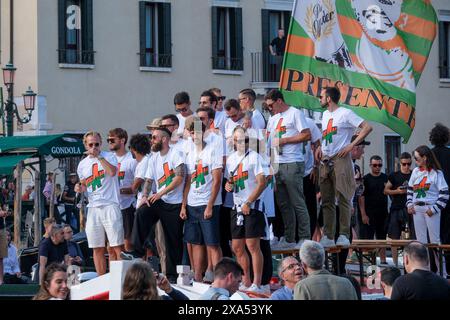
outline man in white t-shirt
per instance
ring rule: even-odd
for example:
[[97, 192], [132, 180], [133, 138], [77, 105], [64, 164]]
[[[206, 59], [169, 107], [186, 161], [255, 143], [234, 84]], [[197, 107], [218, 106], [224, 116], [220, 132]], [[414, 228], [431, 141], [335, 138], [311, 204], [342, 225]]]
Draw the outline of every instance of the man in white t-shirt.
[[220, 245], [220, 232], [219, 221], [220, 207], [222, 203], [221, 190], [223, 162], [222, 153], [213, 143], [206, 142], [203, 138], [206, 127], [197, 117], [191, 120], [193, 121], [186, 122], [186, 129], [189, 131], [194, 144], [194, 148], [189, 153], [186, 158], [187, 173], [182, 206], [180, 217], [185, 220], [184, 239], [186, 242], [192, 244], [192, 255], [193, 266], [195, 281], [202, 282], [203, 266], [206, 256], [204, 256], [204, 243], [206, 246], [208, 260], [211, 260], [211, 266], [205, 271], [213, 274], [213, 268], [218, 263], [222, 256]]
[[228, 118], [225, 123], [225, 136], [227, 148], [226, 147], [227, 154], [231, 154], [234, 151], [233, 146], [233, 142], [232, 138], [234, 130], [237, 126], [241, 126], [246, 129], [250, 128], [244, 124], [244, 120], [245, 114], [241, 109], [239, 102], [235, 99], [230, 99], [226, 101], [224, 108]]
[[266, 128], [266, 121], [262, 113], [254, 106], [256, 99], [256, 94], [254, 90], [250, 89], [242, 89], [239, 94], [239, 101], [242, 112], [244, 112], [246, 116], [244, 121], [247, 123], [247, 127], [256, 130], [262, 130]]
[[191, 109], [191, 103], [189, 94], [186, 92], [179, 92], [174, 96], [174, 100], [175, 110], [177, 113], [177, 117], [179, 121], [179, 126], [177, 132], [179, 135], [183, 136], [184, 132], [184, 125], [186, 118], [187, 118], [193, 114], [193, 112]]
[[128, 134], [123, 128], [116, 128], [109, 131], [107, 140], [110, 151], [114, 153], [117, 159], [118, 167], [118, 173], [117, 173], [120, 189], [119, 201], [120, 199], [120, 208], [122, 212], [124, 232], [124, 246], [126, 251], [131, 251], [131, 242], [130, 242], [136, 204], [136, 198], [131, 188], [134, 180], [134, 176], [137, 163], [130, 152], [126, 151], [125, 147], [128, 140]]
[[216, 130], [218, 130], [223, 134], [224, 134], [225, 128], [226, 114], [221, 110], [216, 110], [218, 103], [218, 98], [214, 92], [210, 90], [209, 90], [202, 92], [199, 103], [199, 107], [210, 108], [215, 111], [215, 115], [213, 125]]
[[[278, 154], [275, 154], [274, 160], [278, 165], [278, 170], [275, 175], [277, 195], [276, 199], [283, 218], [285, 230], [285, 241], [280, 241], [277, 248], [294, 249], [299, 249], [304, 241], [311, 238], [310, 229], [310, 220], [305, 200], [303, 189], [303, 181], [305, 169], [305, 161], [303, 153], [303, 144], [308, 142], [311, 138], [311, 132], [306, 122], [304, 114], [298, 109], [287, 105], [284, 100], [283, 94], [277, 89], [272, 89], [265, 97], [266, 106], [275, 114], [269, 119], [267, 128], [268, 144], [269, 148], [274, 148], [279, 150]], [[298, 242], [295, 241], [298, 236]]]
[[[333, 87], [329, 87], [321, 91], [320, 102], [322, 107], [328, 109], [323, 113], [322, 124], [322, 145], [317, 148], [316, 153], [316, 160], [321, 162], [319, 170], [319, 183], [321, 192], [324, 226], [324, 235], [320, 242], [325, 247], [335, 246], [336, 209], [336, 197], [339, 204], [339, 211], [340, 217], [339, 226], [340, 234], [336, 242], [336, 245], [349, 247], [349, 244], [352, 201], [356, 186], [353, 165], [351, 158], [351, 153], [352, 149], [366, 138], [368, 134], [372, 131], [372, 127], [365, 121], [351, 110], [338, 106], [341, 97], [339, 89]], [[356, 139], [351, 143], [351, 139], [357, 128], [362, 128]]]
[[[233, 146], [236, 151], [231, 154], [227, 159], [225, 174], [227, 181], [225, 187], [228, 192], [233, 192], [234, 206], [231, 215], [231, 223], [232, 247], [238, 262], [244, 270], [241, 289], [259, 293], [263, 293], [261, 286], [264, 259], [260, 246], [260, 238], [266, 236], [266, 220], [263, 211], [263, 192], [266, 187], [266, 178], [269, 174], [269, 170], [263, 158], [254, 151], [249, 148], [249, 137], [247, 131], [238, 125], [233, 132]], [[247, 247], [252, 258], [251, 266], [245, 247]], [[250, 272], [250, 267], [252, 267], [253, 273], [253, 281], [251, 281]]]
[[[87, 216], [86, 231], [89, 247], [93, 248], [94, 262], [97, 274], [102, 275], [106, 273], [106, 261], [105, 257], [106, 249], [106, 239], [111, 247], [110, 257], [110, 261], [120, 260], [120, 255], [124, 241], [124, 235], [122, 214], [120, 210], [119, 189], [119, 182], [117, 178], [117, 160], [114, 154], [101, 151], [101, 145], [102, 141], [99, 133], [91, 131], [85, 134], [83, 140], [87, 156], [78, 165], [77, 173], [80, 179], [80, 184], [77, 184], [75, 192], [87, 192], [89, 201], [88, 207], [89, 211]], [[104, 237], [106, 232], [107, 239]]]
[[[176, 268], [181, 262], [183, 251], [183, 222], [179, 216], [182, 202], [185, 177], [185, 167], [184, 156], [175, 148], [169, 147], [171, 132], [165, 128], [154, 129], [152, 136], [152, 151], [155, 152], [149, 165], [145, 178], [146, 179], [142, 196], [145, 202], [136, 212], [135, 226], [132, 233], [132, 242], [134, 247], [135, 253], [140, 256], [144, 256], [145, 243], [152, 228], [160, 219], [165, 235], [167, 253], [166, 268], [167, 276], [171, 282], [175, 281], [177, 276]], [[153, 182], [156, 182], [156, 193], [149, 195]]]
[[143, 189], [145, 180], [145, 176], [148, 168], [149, 162], [152, 159], [151, 148], [147, 135], [137, 134], [131, 137], [129, 145], [130, 150], [133, 156], [137, 163], [134, 174], [134, 180], [131, 188], [134, 194], [137, 194], [136, 208], [138, 209], [142, 199], [143, 195]]

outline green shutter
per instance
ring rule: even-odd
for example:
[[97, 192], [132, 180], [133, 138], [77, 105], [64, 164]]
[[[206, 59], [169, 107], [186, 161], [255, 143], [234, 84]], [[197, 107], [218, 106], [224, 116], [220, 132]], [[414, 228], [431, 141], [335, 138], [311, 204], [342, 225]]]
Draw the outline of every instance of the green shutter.
[[145, 14], [146, 2], [140, 0], [139, 5], [139, 37], [140, 47], [139, 51], [140, 57], [140, 66], [145, 66], [145, 61], [146, 35], [145, 24], [146, 26], [145, 18]]
[[[271, 41], [270, 36], [270, 10], [264, 9], [261, 10], [262, 32], [262, 50], [261, 54], [263, 61], [262, 65], [263, 67], [263, 81], [267, 81], [265, 80], [269, 78], [270, 52], [268, 47]], [[256, 68], [259, 68], [259, 61], [256, 57]]]
[[235, 9], [236, 17], [236, 42], [237, 52], [236, 50], [237, 56], [236, 56], [238, 63], [237, 61], [236, 66], [235, 70], [243, 70], [244, 68], [244, 58], [243, 51], [244, 53], [243, 40], [243, 25], [242, 12], [242, 8], [237, 8]]
[[58, 62], [60, 63], [64, 63], [66, 62], [66, 58], [65, 51], [63, 51], [66, 47], [66, 13], [65, 15], [66, 9], [66, 0], [58, 0]]
[[172, 67], [171, 60], [172, 47], [171, 38], [171, 3], [162, 3], [159, 11], [161, 19], [160, 20], [162, 29], [159, 30], [160, 39], [160, 43], [159, 47], [161, 51], [158, 53], [163, 55], [160, 60], [160, 65], [164, 67]]
[[211, 11], [212, 13], [211, 18], [212, 28], [211, 26], [212, 38], [212, 68], [214, 69], [218, 69], [216, 68], [217, 64], [217, 59], [216, 59], [218, 54], [217, 49], [217, 33], [218, 31], [217, 26], [217, 22], [218, 8], [213, 6]]
[[445, 78], [449, 78], [449, 68], [448, 53], [448, 49], [449, 43], [447, 43], [448, 36], [446, 28], [446, 22], [441, 21], [440, 23], [439, 21], [439, 60], [440, 74], [440, 78], [444, 79]]
[[93, 38], [93, 0], [83, 0], [81, 5], [82, 27], [82, 51], [84, 51], [82, 55], [82, 63], [87, 64], [95, 64], [93, 49], [94, 51]]

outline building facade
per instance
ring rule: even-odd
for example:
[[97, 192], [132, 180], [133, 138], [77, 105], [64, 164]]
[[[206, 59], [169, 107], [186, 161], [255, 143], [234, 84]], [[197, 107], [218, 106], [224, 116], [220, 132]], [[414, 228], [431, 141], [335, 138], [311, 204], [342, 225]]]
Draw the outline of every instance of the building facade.
[[[145, 126], [155, 117], [174, 112], [173, 97], [176, 92], [189, 91], [194, 111], [202, 90], [218, 86], [228, 98], [236, 97], [242, 88], [253, 87], [261, 97], [268, 89], [277, 87], [279, 73], [268, 47], [280, 28], [288, 29], [293, 0], [161, 0], [157, 1], [121, 0], [2, 0], [0, 8], [1, 48], [1, 66], [12, 61], [17, 68], [14, 95], [19, 106], [20, 96], [30, 85], [39, 95], [31, 123], [15, 129], [17, 134], [83, 133], [94, 128], [104, 134], [112, 127], [123, 127], [131, 134], [145, 131]], [[450, 125], [448, 107], [450, 99], [450, 2], [446, 0], [432, 0], [439, 17], [439, 32], [417, 90], [416, 128], [408, 143], [403, 145], [400, 137], [384, 126], [374, 124], [375, 129], [369, 139], [372, 143], [366, 150], [366, 158], [377, 153], [385, 159], [387, 172], [394, 170], [399, 154], [404, 151], [412, 151], [416, 145], [428, 144], [428, 133], [436, 121]]]

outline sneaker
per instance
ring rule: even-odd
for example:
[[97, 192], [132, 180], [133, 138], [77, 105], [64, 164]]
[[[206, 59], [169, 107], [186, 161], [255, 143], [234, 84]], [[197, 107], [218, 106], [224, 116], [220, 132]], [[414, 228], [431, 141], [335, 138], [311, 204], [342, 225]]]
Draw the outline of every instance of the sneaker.
[[344, 235], [340, 235], [337, 240], [336, 245], [337, 246], [348, 247], [350, 246], [350, 242], [348, 238]]
[[210, 271], [207, 270], [205, 273], [203, 280], [204, 283], [209, 283], [210, 285], [213, 281], [214, 283], [214, 272]]
[[250, 287], [245, 286], [244, 283], [241, 282], [239, 286], [239, 289], [237, 290], [242, 291], [248, 291], [248, 290]]
[[306, 240], [310, 240], [308, 239], [300, 239], [297, 243], [295, 247], [295, 249], [301, 250], [300, 249], [302, 245], [305, 241]]
[[272, 248], [275, 250], [286, 250], [295, 249], [296, 243], [294, 242], [287, 242], [284, 238], [280, 241], [279, 241], [277, 245]]
[[138, 256], [137, 255], [137, 254], [133, 252], [128, 252], [122, 251], [120, 255], [121, 259], [124, 260], [134, 260], [139, 258], [143, 258]]
[[324, 235], [320, 241], [320, 244], [325, 248], [330, 247], [334, 247], [336, 245], [334, 241], [330, 239], [326, 236]]
[[266, 294], [266, 293], [261, 287], [256, 285], [257, 284], [253, 284], [249, 287], [248, 287], [246, 291], [247, 291], [259, 294]]
[[270, 284], [266, 284], [268, 285], [261, 285], [260, 288], [264, 294], [270, 295], [271, 293], [271, 291]]
[[273, 247], [277, 245], [279, 241], [280, 240], [276, 237], [275, 237], [271, 240], [270, 241], [270, 246]]

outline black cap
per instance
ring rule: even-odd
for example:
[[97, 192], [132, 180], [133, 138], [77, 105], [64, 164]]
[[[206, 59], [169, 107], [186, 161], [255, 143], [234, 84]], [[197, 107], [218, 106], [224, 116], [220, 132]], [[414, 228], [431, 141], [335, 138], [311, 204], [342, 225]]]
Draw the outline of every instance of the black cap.
[[[363, 145], [370, 145], [371, 143], [371, 142], [364, 140], [363, 140], [356, 146]], [[353, 135], [351, 139], [351, 143], [352, 142], [359, 136], [357, 135]]]

